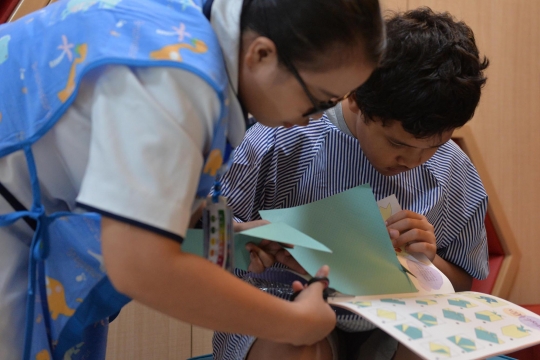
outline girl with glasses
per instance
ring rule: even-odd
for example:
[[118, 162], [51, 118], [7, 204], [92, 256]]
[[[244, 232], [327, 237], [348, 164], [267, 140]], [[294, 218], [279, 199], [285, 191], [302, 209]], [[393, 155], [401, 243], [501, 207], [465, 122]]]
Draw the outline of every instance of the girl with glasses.
[[[335, 325], [335, 314], [321, 298], [322, 284], [313, 284], [293, 303], [263, 293], [202, 258], [182, 252], [181, 244], [193, 212], [201, 203], [196, 196], [205, 197], [221, 164], [227, 163], [227, 154], [242, 141], [248, 112], [262, 124], [272, 126], [307, 125], [310, 115], [322, 110], [365, 81], [378, 63], [385, 39], [378, 0], [137, 0], [87, 1], [61, 0], [44, 9], [0, 28], [0, 181], [3, 190], [0, 200], [0, 226], [0, 358], [6, 360], [26, 358], [63, 358], [66, 353], [102, 358], [100, 343], [72, 333], [75, 323], [94, 330], [131, 298], [172, 317], [204, 327], [229, 332], [238, 332], [296, 345], [311, 344], [325, 337]], [[57, 323], [72, 330], [68, 341], [62, 337], [67, 332], [57, 331]], [[82, 307], [91, 315], [83, 319], [77, 314]], [[38, 282], [28, 292], [28, 277]], [[325, 276], [329, 270], [323, 266], [319, 275]]]

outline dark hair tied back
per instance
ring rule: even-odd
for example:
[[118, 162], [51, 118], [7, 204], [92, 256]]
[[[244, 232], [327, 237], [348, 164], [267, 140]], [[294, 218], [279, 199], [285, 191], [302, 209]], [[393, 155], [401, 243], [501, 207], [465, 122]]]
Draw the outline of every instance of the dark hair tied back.
[[270, 39], [275, 43], [280, 60], [290, 62], [301, 68], [308, 69], [316, 69], [322, 66], [339, 66], [339, 63], [332, 64], [328, 63], [328, 57], [320, 56], [329, 51], [339, 51], [351, 55], [358, 54], [359, 49], [364, 51], [366, 59], [374, 64], [378, 64], [384, 45], [384, 26], [378, 0], [244, 0], [241, 21], [241, 31], [251, 30]]

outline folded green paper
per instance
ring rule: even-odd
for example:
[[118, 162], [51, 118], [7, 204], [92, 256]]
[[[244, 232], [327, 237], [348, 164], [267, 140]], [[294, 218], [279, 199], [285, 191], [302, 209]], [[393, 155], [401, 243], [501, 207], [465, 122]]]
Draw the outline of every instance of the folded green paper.
[[[332, 287], [343, 293], [357, 296], [417, 292], [398, 261], [385, 225], [370, 187], [363, 185], [312, 203], [292, 208], [260, 211], [261, 217], [271, 222], [284, 222], [330, 248], [332, 253], [317, 251], [298, 246], [288, 251], [312, 276], [324, 264], [330, 265], [330, 283]], [[286, 238], [282, 242], [289, 242]]]
[[[343, 293], [357, 296], [387, 294], [410, 293], [418, 291], [411, 282], [397, 259], [382, 217], [370, 187], [363, 185], [309, 204], [291, 208], [260, 211], [261, 217], [271, 223], [235, 234], [235, 267], [246, 270], [249, 264], [249, 253], [244, 247], [249, 241], [257, 244], [263, 239], [294, 245], [294, 249], [287, 249], [306, 271], [313, 276], [322, 265], [330, 265], [330, 286]], [[190, 229], [182, 246], [184, 251], [203, 256], [203, 231]]]

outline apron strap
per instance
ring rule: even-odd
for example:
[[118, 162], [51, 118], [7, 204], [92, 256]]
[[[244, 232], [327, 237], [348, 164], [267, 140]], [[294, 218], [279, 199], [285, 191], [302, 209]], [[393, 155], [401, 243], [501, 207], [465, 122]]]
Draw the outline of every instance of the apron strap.
[[[5, 199], [15, 211], [22, 211], [27, 212], [28, 210], [10, 191], [0, 182], [0, 195], [5, 198]], [[31, 229], [35, 231], [37, 226], [37, 221], [29, 217], [25, 216], [23, 219]]]
[[211, 19], [211, 10], [214, 0], [208, 0], [204, 3], [203, 8], [203, 13], [208, 20], [209, 22]]

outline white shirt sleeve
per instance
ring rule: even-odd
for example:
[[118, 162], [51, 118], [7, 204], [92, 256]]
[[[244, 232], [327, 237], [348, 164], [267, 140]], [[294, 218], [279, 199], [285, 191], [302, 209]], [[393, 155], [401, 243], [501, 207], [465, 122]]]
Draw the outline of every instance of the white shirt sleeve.
[[110, 66], [103, 71], [97, 80], [92, 102], [92, 124], [89, 160], [77, 200], [81, 205], [115, 217], [163, 232], [167, 235], [184, 237], [189, 220], [203, 163], [203, 154], [209, 149], [213, 134], [213, 129], [220, 112], [220, 104], [216, 94], [209, 85], [197, 76], [183, 70], [166, 68], [131, 68], [124, 66]]

